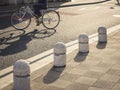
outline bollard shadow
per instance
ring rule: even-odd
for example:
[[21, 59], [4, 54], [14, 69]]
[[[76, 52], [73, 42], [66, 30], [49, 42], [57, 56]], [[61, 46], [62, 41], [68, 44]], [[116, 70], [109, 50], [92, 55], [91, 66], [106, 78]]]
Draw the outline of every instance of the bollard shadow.
[[82, 52], [78, 52], [74, 59], [76, 62], [81, 62], [85, 60], [88, 55], [89, 52], [84, 53]]
[[102, 49], [106, 48], [107, 42], [98, 42], [96, 46], [96, 48], [101, 49]]
[[43, 80], [44, 83], [48, 84], [52, 83], [58, 79], [59, 79], [59, 78], [61, 74], [65, 68], [63, 67], [59, 67], [61, 68], [55, 67], [53, 66], [47, 73], [44, 77]]

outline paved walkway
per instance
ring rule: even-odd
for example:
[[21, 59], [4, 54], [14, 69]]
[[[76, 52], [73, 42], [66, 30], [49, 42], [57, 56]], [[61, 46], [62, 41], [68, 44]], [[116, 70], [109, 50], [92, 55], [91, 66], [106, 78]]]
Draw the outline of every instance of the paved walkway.
[[[103, 43], [101, 44], [97, 42], [90, 44], [90, 52], [87, 54], [82, 54], [77, 51], [79, 50], [75, 50], [71, 53], [67, 55], [67, 64], [65, 68], [54, 68], [52, 63], [49, 64], [31, 74], [31, 90], [120, 90], [120, 45], [120, 30], [118, 30], [108, 35], [108, 41], [107, 43]], [[7, 87], [0, 90], [12, 90], [12, 84]]]

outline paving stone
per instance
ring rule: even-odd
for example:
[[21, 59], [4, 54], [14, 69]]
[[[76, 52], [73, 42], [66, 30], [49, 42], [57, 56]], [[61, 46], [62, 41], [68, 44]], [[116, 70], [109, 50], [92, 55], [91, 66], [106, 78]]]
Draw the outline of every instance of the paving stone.
[[97, 66], [107, 68], [111, 68], [114, 63], [115, 65], [115, 62], [113, 62], [108, 58], [103, 58], [105, 59], [101, 61]]
[[72, 69], [69, 73], [79, 75], [83, 75], [89, 70], [81, 70], [81, 68], [76, 68]]
[[93, 66], [98, 64], [100, 61], [94, 60], [87, 60], [82, 63], [84, 66], [84, 64], [89, 66]]
[[33, 90], [36, 89], [44, 87], [47, 85], [44, 81], [44, 75], [42, 75], [38, 77], [33, 80], [32, 81], [31, 86]]
[[78, 64], [75, 68], [77, 69], [84, 70], [90, 70], [90, 69], [92, 66], [85, 64], [81, 64], [79, 66]]
[[86, 77], [98, 79], [99, 78], [104, 74], [100, 72], [91, 71], [89, 71], [85, 73], [84, 76]]
[[65, 88], [70, 85], [71, 85], [71, 82], [64, 80], [59, 80], [61, 79], [57, 80], [49, 84], [49, 85], [61, 88]]
[[116, 83], [120, 83], [120, 78], [119, 81]]
[[42, 75], [46, 75], [49, 70], [52, 69], [53, 65], [54, 64], [49, 63], [51, 64], [47, 64], [49, 65], [43, 67], [43, 68], [37, 70], [33, 73], [31, 73], [31, 79], [34, 79], [41, 76]]
[[111, 55], [110, 59], [111, 57], [111, 60], [115, 61], [119, 61], [120, 58], [119, 51], [120, 46], [119, 48], [115, 48], [117, 49], [116, 52], [112, 55]]
[[109, 48], [111, 49], [104, 49], [103, 56], [104, 58], [106, 55], [110, 57], [110, 56], [114, 54], [115, 53], [112, 53], [117, 51], [113, 48]]
[[43, 88], [37, 89], [33, 89], [36, 90], [63, 90], [65, 89], [53, 86], [47, 85], [49, 86], [47, 86]]
[[102, 80], [98, 80], [98, 82], [97, 80], [93, 86], [99, 88], [107, 89], [111, 89], [115, 84], [115, 82], [106, 81]]
[[68, 65], [74, 68], [75, 67], [78, 65], [80, 65], [80, 63], [74, 61], [71, 61], [67, 62], [67, 64]]
[[64, 70], [63, 72], [68, 72], [68, 73], [74, 68], [70, 65], [67, 65]]
[[68, 73], [64, 73], [60, 78], [60, 79], [72, 82], [74, 82], [81, 76], [77, 75]]
[[37, 90], [46, 86], [47, 85], [40, 83], [42, 82], [36, 82], [32, 81], [31, 86], [31, 90]]
[[113, 90], [120, 90], [120, 83], [119, 83], [115, 85], [112, 89]]
[[70, 85], [65, 88], [65, 90], [87, 90], [89, 87], [90, 86], [78, 83], [74, 83]]
[[113, 69], [120, 70], [120, 62], [116, 62], [116, 64], [111, 68]]
[[107, 74], [113, 75], [120, 76], [120, 70], [115, 69], [111, 69], [107, 71]]
[[6, 85], [8, 86], [1, 89], [0, 90], [13, 90], [13, 84], [9, 84], [11, 85]]
[[76, 82], [78, 82], [82, 84], [93, 85], [96, 81], [98, 79], [85, 77], [81, 77], [77, 79]]
[[87, 90], [109, 90], [111, 89], [106, 89], [93, 87], [91, 87]]
[[120, 77], [112, 75], [106, 74], [104, 75], [99, 79], [102, 80], [108, 81], [115, 82], [119, 81]]
[[109, 69], [109, 67], [104, 68], [106, 67], [97, 66], [97, 65], [93, 67], [89, 70], [96, 72], [104, 73], [108, 71]]

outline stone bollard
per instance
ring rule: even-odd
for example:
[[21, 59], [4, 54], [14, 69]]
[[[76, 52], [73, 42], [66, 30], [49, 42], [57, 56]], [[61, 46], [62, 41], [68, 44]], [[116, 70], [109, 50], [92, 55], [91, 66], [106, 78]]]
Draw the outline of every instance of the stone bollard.
[[19, 60], [15, 62], [13, 70], [14, 78], [14, 90], [30, 90], [30, 67], [28, 62], [24, 60]]
[[88, 53], [89, 51], [89, 39], [87, 34], [80, 34], [79, 37], [79, 52], [84, 53]]
[[64, 43], [60, 42], [59, 42], [55, 44], [54, 49], [54, 67], [65, 67], [66, 65], [66, 47]]
[[107, 31], [105, 27], [99, 27], [98, 30], [98, 42], [102, 43], [106, 43], [107, 41]]

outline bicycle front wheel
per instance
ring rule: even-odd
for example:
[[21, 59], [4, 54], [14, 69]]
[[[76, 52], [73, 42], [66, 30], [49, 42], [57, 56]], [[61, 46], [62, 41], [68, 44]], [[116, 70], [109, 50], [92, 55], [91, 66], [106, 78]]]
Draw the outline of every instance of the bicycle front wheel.
[[60, 20], [60, 16], [59, 13], [53, 10], [48, 10], [50, 11], [46, 11], [42, 17], [42, 22], [43, 26], [47, 28], [48, 29], [52, 29], [56, 28], [59, 24]]
[[11, 25], [16, 29], [20, 30], [25, 29], [29, 26], [31, 22], [31, 18], [30, 14], [24, 11], [20, 10], [19, 10], [15, 12], [11, 15]]

